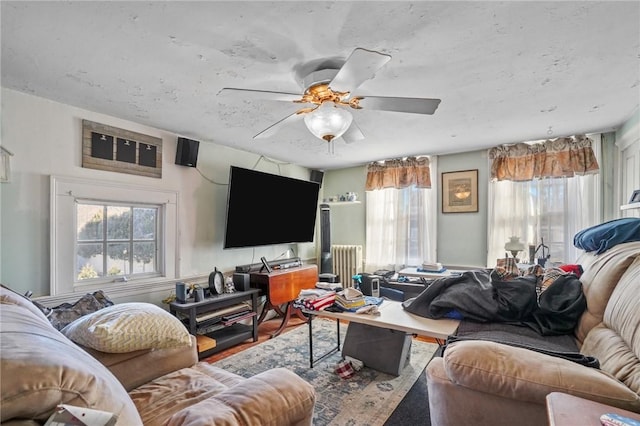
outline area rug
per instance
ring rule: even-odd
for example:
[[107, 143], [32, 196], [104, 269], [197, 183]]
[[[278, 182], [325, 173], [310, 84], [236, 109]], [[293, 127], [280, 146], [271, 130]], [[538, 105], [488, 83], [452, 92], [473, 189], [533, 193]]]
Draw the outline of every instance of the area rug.
[[[409, 363], [402, 371], [400, 376], [395, 376], [364, 367], [349, 379], [341, 379], [334, 371], [335, 366], [342, 359], [339, 351], [310, 368], [309, 363], [309, 346], [308, 325], [304, 324], [273, 339], [268, 340], [241, 352], [213, 363], [216, 366], [245, 377], [249, 377], [274, 367], [284, 367], [294, 372], [314, 386], [317, 394], [313, 426], [333, 425], [366, 426], [383, 425], [415, 382], [439, 346], [413, 339]], [[336, 324], [333, 320], [317, 319], [313, 321], [314, 351], [315, 359], [335, 345]], [[347, 329], [347, 324], [341, 324], [342, 343]]]

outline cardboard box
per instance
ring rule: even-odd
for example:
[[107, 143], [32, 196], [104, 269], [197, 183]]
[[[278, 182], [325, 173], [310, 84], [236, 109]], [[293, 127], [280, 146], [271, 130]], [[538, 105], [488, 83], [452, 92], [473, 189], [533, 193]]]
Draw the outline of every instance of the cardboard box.
[[198, 353], [204, 352], [208, 350], [212, 349], [216, 347], [216, 340], [205, 335], [198, 335], [196, 336], [197, 342], [197, 349]]

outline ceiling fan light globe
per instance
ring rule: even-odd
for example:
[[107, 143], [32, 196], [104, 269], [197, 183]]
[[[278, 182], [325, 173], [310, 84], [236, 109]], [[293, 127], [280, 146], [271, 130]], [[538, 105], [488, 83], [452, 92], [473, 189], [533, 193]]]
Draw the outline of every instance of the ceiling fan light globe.
[[318, 138], [327, 141], [340, 137], [347, 131], [352, 122], [353, 118], [350, 112], [345, 109], [337, 107], [333, 102], [325, 102], [314, 111], [304, 116], [304, 122], [311, 133]]

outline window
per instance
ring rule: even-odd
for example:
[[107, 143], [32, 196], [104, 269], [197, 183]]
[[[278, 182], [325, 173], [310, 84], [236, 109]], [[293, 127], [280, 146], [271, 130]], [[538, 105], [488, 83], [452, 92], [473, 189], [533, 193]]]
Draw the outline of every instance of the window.
[[108, 182], [101, 182], [53, 176], [51, 182], [51, 295], [91, 291], [108, 287], [111, 292], [121, 288], [132, 289], [138, 286], [177, 278], [177, 192]]
[[431, 164], [432, 186], [429, 190], [412, 186], [401, 189], [392, 188], [380, 189], [366, 192], [366, 262], [365, 269], [370, 272], [380, 269], [399, 270], [409, 266], [419, 266], [425, 261], [436, 261], [436, 253], [437, 188], [433, 176], [437, 168], [435, 157], [430, 157]]
[[[548, 248], [549, 262], [573, 263], [581, 252], [573, 246], [573, 237], [578, 231], [602, 222], [601, 195], [601, 174], [596, 174], [563, 178], [540, 179], [524, 182], [502, 181], [489, 183], [488, 240], [487, 267], [496, 265], [496, 259], [505, 257], [504, 245], [513, 236], [517, 236], [527, 247], [524, 252], [519, 252], [519, 258], [526, 264], [529, 260], [529, 246], [533, 246], [534, 251], [543, 242]], [[600, 163], [600, 135], [589, 135], [593, 142], [593, 152]], [[542, 247], [536, 257], [542, 256]]]
[[136, 278], [142, 276], [158, 276], [157, 252], [162, 248], [158, 246], [158, 225], [160, 206], [122, 205], [106, 204], [88, 201], [78, 201], [76, 205], [76, 225], [77, 229], [76, 244], [76, 282], [116, 277]]

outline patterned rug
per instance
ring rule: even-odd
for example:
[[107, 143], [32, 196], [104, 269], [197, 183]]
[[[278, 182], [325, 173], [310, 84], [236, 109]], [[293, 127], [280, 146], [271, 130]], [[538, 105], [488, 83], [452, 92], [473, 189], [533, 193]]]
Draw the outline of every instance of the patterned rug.
[[[314, 386], [317, 395], [313, 426], [333, 425], [366, 426], [382, 425], [414, 384], [438, 346], [434, 344], [413, 340], [411, 347], [410, 363], [402, 371], [401, 375], [397, 377], [365, 367], [348, 379], [341, 379], [334, 371], [334, 367], [342, 359], [339, 351], [315, 365], [312, 370], [309, 366], [309, 348], [308, 325], [304, 324], [273, 339], [268, 340], [241, 352], [213, 363], [216, 366], [245, 377], [249, 377], [273, 367], [285, 367], [294, 372]], [[314, 351], [315, 359], [335, 345], [336, 324], [331, 320], [317, 319], [313, 321]], [[340, 328], [343, 342], [347, 327], [342, 323]]]

